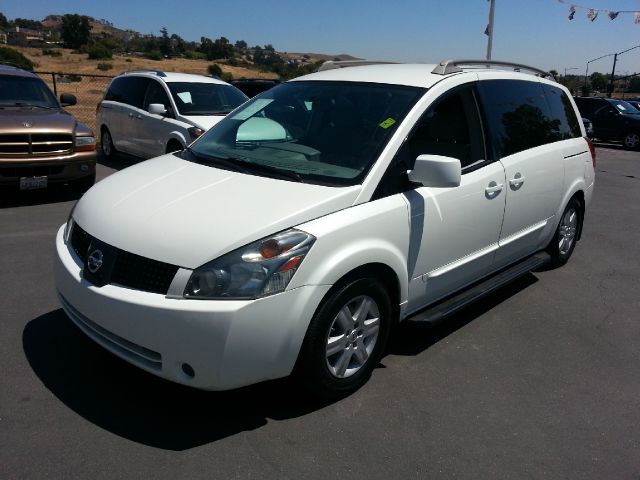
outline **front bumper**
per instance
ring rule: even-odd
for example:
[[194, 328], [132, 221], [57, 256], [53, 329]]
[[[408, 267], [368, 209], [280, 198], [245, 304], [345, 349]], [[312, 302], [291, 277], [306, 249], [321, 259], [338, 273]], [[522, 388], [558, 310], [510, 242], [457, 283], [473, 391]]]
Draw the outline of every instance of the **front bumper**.
[[8, 158], [4, 157], [0, 158], [0, 186], [18, 186], [21, 177], [32, 177], [47, 176], [49, 185], [65, 183], [91, 176], [95, 173], [96, 160], [97, 156], [96, 151], [83, 151], [57, 157], [50, 157]]
[[[63, 241], [64, 224], [57, 233], [56, 241], [55, 282], [63, 308], [72, 321], [91, 338], [108, 350], [129, 362], [151, 373], [175, 382], [207, 390], [225, 390], [289, 375], [293, 369], [309, 323], [314, 313], [330, 286], [306, 286], [256, 300], [205, 301], [167, 298], [163, 295], [139, 291], [115, 285], [96, 287], [82, 278], [80, 260]], [[187, 363], [195, 374], [191, 377], [182, 368]]]

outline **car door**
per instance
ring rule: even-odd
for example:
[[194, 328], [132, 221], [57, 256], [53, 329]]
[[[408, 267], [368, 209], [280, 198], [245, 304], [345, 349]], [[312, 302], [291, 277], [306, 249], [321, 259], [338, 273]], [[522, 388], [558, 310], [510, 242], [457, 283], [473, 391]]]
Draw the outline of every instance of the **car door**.
[[143, 150], [141, 146], [140, 132], [138, 126], [143, 113], [142, 107], [147, 86], [150, 80], [149, 78], [138, 76], [133, 76], [129, 77], [123, 77], [124, 83], [123, 92], [124, 96], [124, 100], [121, 106], [120, 117], [122, 134], [115, 145], [117, 149], [123, 152], [137, 156], [143, 156]]
[[[142, 112], [137, 119], [137, 137], [140, 144], [141, 156], [148, 158], [165, 154], [168, 141], [170, 137], [170, 133], [176, 129], [175, 120], [173, 120], [174, 114], [168, 95], [160, 81], [153, 79], [149, 80], [142, 107]], [[153, 114], [149, 113], [149, 106], [152, 104], [163, 104], [166, 110], [166, 115]]]
[[424, 113], [403, 145], [394, 162], [395, 166], [407, 162], [409, 168], [400, 167], [400, 171], [410, 169], [417, 155], [432, 154], [458, 158], [461, 162], [462, 170], [461, 185], [450, 188], [417, 187], [403, 192], [410, 214], [410, 237], [408, 257], [409, 285], [408, 311], [415, 311], [485, 276], [491, 267], [498, 240], [504, 209], [504, 172], [501, 164], [487, 159], [481, 119], [478, 108], [474, 84], [466, 84], [447, 93], [435, 101]]
[[504, 168], [506, 180], [504, 192], [506, 203], [498, 249], [495, 255], [494, 269], [500, 268], [536, 251], [540, 248], [560, 204], [564, 175], [563, 165], [564, 145], [558, 141], [558, 121], [551, 118], [549, 108], [542, 85], [536, 80], [531, 81], [510, 79], [480, 81], [479, 85], [480, 97], [487, 117], [495, 158], [499, 158]]

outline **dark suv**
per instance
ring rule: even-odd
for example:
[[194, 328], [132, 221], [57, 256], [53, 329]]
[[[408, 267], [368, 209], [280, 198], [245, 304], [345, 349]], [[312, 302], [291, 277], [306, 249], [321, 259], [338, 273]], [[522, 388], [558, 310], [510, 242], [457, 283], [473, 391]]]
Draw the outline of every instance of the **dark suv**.
[[96, 143], [93, 133], [87, 126], [77, 120], [61, 107], [76, 104], [76, 97], [67, 93], [60, 95], [60, 103], [43, 80], [33, 73], [12, 66], [0, 65], [0, 191], [7, 189], [19, 189], [24, 190], [48, 188], [51, 184], [69, 184], [81, 192], [86, 190], [95, 182]]
[[616, 141], [621, 141], [626, 149], [638, 149], [640, 146], [640, 112], [632, 105], [626, 101], [614, 99], [598, 97], [576, 97], [575, 100], [582, 117], [590, 120], [593, 125], [593, 136], [598, 139]]

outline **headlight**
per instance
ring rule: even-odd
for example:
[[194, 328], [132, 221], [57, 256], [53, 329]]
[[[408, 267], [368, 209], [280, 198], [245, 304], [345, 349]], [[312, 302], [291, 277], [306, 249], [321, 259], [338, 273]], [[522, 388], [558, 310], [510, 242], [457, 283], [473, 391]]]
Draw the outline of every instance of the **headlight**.
[[63, 235], [64, 243], [68, 243], [70, 239], [70, 235], [73, 227], [74, 222], [73, 218], [73, 214], [78, 202], [76, 200], [76, 202], [73, 206], [69, 214], [65, 227]]
[[201, 136], [205, 132], [203, 129], [196, 127], [191, 127], [187, 129], [189, 133], [192, 141], [194, 141]]
[[314, 242], [316, 237], [298, 230], [291, 229], [253, 243], [229, 253], [196, 269], [188, 281], [184, 294], [185, 298], [204, 299], [251, 299], [283, 292]]
[[85, 136], [83, 137], [75, 137], [74, 142], [74, 151], [91, 151], [96, 150], [96, 142], [95, 137], [91, 136]]

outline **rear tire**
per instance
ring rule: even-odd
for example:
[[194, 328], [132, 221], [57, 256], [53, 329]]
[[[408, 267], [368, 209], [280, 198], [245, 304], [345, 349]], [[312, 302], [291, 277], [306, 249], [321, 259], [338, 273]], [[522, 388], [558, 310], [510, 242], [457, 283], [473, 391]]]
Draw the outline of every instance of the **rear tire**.
[[175, 140], [171, 140], [167, 145], [166, 149], [166, 153], [171, 153], [184, 150], [184, 148], [181, 143]]
[[553, 238], [547, 249], [551, 257], [550, 267], [558, 267], [566, 264], [572, 254], [576, 244], [579, 232], [582, 227], [583, 217], [583, 209], [581, 203], [574, 197], [569, 202], [563, 213]]
[[389, 297], [384, 288], [378, 281], [372, 278], [361, 278], [338, 288], [326, 298], [316, 312], [311, 322], [301, 349], [295, 373], [304, 386], [314, 394], [325, 399], [333, 399], [346, 396], [360, 388], [368, 379], [382, 356], [390, 330], [392, 309]]

